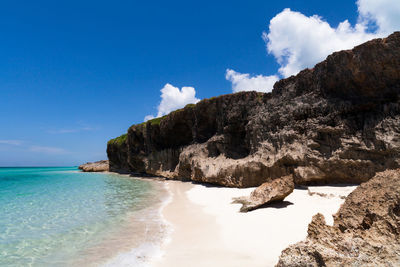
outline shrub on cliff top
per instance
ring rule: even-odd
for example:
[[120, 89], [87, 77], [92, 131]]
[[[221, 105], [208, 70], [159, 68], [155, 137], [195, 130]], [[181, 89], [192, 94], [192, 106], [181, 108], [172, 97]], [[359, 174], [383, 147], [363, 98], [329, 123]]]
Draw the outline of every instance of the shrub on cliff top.
[[149, 123], [152, 125], [159, 125], [161, 121], [165, 116], [161, 117], [155, 118], [153, 119], [146, 122]]
[[192, 108], [196, 106], [196, 104], [187, 104], [184, 108], [184, 109], [188, 108]]
[[108, 141], [108, 144], [114, 144], [121, 145], [126, 142], [127, 136], [127, 134], [124, 134], [116, 138], [112, 139]]
[[[144, 122], [139, 124], [132, 125], [132, 127], [134, 126], [140, 126], [144, 127], [149, 123], [151, 125], [159, 125], [161, 123], [162, 119], [163, 119], [167, 116], [166, 115], [162, 117], [158, 117]], [[135, 128], [138, 129], [137, 127]]]

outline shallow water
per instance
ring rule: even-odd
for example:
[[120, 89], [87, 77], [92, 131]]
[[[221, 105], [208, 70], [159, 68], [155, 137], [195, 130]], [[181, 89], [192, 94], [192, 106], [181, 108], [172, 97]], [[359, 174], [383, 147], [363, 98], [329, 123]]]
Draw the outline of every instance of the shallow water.
[[[165, 227], [160, 216], [159, 208], [166, 195], [163, 185], [159, 182], [136, 179], [113, 174], [78, 172], [75, 167], [64, 168], [0, 168], [0, 266], [98, 266], [123, 253], [130, 253], [131, 257], [141, 257], [134, 253], [136, 247], [142, 250], [144, 245], [148, 245], [153, 248], [161, 240], [164, 233]], [[123, 260], [133, 263], [136, 259], [132, 258]]]

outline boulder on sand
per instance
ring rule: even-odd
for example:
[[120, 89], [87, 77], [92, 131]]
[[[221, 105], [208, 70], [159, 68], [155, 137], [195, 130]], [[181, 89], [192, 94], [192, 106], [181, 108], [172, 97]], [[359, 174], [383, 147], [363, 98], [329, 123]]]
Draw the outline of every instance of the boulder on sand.
[[294, 183], [292, 175], [279, 178], [273, 180], [269, 182], [264, 183], [251, 192], [250, 196], [240, 197], [234, 199], [233, 203], [239, 203], [243, 205], [240, 210], [240, 212], [247, 212], [256, 209], [269, 203], [275, 203], [273, 202], [283, 201], [289, 194], [293, 192], [294, 188]]

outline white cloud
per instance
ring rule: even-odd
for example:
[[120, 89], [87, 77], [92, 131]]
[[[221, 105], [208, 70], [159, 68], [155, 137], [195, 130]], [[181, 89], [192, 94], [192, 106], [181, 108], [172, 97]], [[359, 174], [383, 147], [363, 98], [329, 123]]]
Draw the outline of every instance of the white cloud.
[[351, 26], [347, 20], [343, 21], [335, 28], [330, 26], [328, 22], [324, 21], [321, 17], [316, 15], [308, 17], [299, 12], [294, 12], [289, 9], [285, 9], [270, 20], [268, 33], [263, 32], [263, 37], [267, 45], [268, 53], [274, 55], [280, 65], [279, 73], [285, 77], [297, 74], [301, 69], [312, 67], [317, 63], [323, 60], [330, 54], [335, 51], [353, 48], [355, 46], [371, 39], [385, 36], [394, 31], [400, 29], [400, 2], [397, 0], [357, 0], [359, 15], [358, 22], [355, 26]]
[[0, 144], [12, 145], [16, 146], [20, 146], [23, 142], [19, 140], [0, 140]]
[[[194, 87], [183, 87], [180, 89], [168, 83], [161, 89], [161, 101], [158, 107], [157, 117], [160, 117], [169, 113], [175, 110], [183, 107], [188, 104], [196, 103], [201, 100], [195, 97], [196, 93]], [[152, 115], [148, 115], [145, 117], [145, 121], [155, 117]]]
[[359, 23], [366, 25], [370, 24], [370, 22], [374, 22], [378, 28], [380, 34], [387, 35], [395, 31], [400, 30], [400, 2], [397, 0], [358, 0], [357, 3], [359, 15]]
[[201, 101], [195, 97], [196, 93], [194, 87], [184, 87], [180, 90], [176, 87], [172, 86], [171, 84], [167, 83], [161, 90], [161, 96], [162, 100], [158, 107], [158, 112], [157, 117], [159, 117], [167, 114], [174, 110], [181, 108], [188, 104], [195, 103]]
[[289, 9], [285, 9], [270, 21], [269, 32], [262, 35], [267, 43], [267, 49], [269, 53], [273, 54], [281, 66], [279, 70], [280, 74], [286, 77], [296, 74], [301, 70], [308, 67], [312, 67], [317, 63], [325, 59], [330, 54], [335, 51], [352, 48], [356, 45], [366, 41], [375, 37], [377, 35], [366, 33], [364, 25], [358, 24], [353, 28], [347, 20], [339, 24], [338, 28], [333, 28], [319, 16], [315, 16], [308, 17], [298, 12], [294, 12]]
[[148, 115], [146, 116], [145, 116], [144, 120], [146, 123], [146, 121], [154, 119], [156, 117], [153, 115]]
[[69, 153], [64, 149], [55, 147], [39, 146], [30, 146], [29, 149], [30, 151], [35, 152], [49, 154], [64, 154]]
[[279, 77], [275, 75], [269, 76], [258, 75], [250, 78], [250, 74], [243, 74], [227, 68], [225, 78], [232, 83], [232, 88], [233, 92], [246, 91], [251, 91], [268, 92], [272, 91], [273, 86], [275, 82], [279, 80]]

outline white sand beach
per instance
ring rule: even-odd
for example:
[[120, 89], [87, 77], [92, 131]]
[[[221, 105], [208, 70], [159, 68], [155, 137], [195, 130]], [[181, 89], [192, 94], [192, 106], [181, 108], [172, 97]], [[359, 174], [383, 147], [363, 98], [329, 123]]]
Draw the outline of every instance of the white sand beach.
[[[214, 187], [176, 181], [167, 181], [169, 189], [172, 195], [172, 200], [163, 210], [164, 217], [171, 224], [173, 229], [169, 239], [162, 247], [163, 256], [151, 265], [156, 266], [170, 267], [188, 266], [192, 267], [203, 266], [274, 266], [277, 262], [281, 251], [289, 245], [302, 240], [306, 237], [308, 225], [315, 214], [319, 212], [324, 215], [328, 224], [333, 224], [332, 214], [336, 213], [340, 206], [344, 201], [343, 197], [348, 195], [357, 186], [320, 186], [307, 189], [295, 189], [293, 193], [287, 197], [283, 203], [260, 209], [247, 213], [239, 213], [240, 204], [231, 204], [232, 198], [249, 194], [254, 188], [243, 189]], [[316, 192], [321, 194], [309, 194], [309, 192]]]

